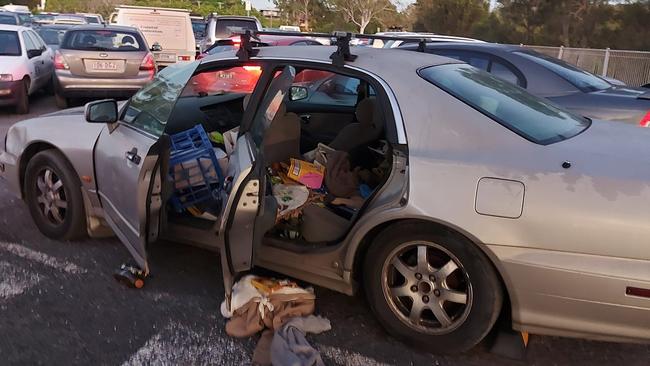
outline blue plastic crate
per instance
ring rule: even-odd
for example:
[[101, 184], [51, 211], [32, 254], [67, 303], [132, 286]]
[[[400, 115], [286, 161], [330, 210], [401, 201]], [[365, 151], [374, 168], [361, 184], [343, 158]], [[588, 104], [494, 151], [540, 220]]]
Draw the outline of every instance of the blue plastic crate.
[[[170, 170], [170, 175], [174, 183], [175, 190], [170, 200], [175, 210], [180, 212], [189, 207], [203, 203], [220, 204], [220, 196], [219, 192], [223, 184], [223, 176], [211, 143], [201, 124], [190, 129], [171, 135]], [[185, 185], [180, 189], [175, 189], [178, 184]], [[177, 169], [178, 165], [182, 168]]]

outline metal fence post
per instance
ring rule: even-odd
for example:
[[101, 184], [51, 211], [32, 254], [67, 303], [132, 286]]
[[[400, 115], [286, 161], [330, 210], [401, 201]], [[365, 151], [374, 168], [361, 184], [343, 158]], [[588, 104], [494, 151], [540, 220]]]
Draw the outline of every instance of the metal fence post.
[[606, 77], [607, 75], [609, 61], [610, 55], [610, 49], [608, 46], [605, 51], [605, 56], [603, 64], [603, 69], [601, 75], [601, 76]]
[[558, 56], [557, 58], [560, 59], [562, 59], [563, 55], [564, 47], [563, 44], [561, 47], [560, 45]]

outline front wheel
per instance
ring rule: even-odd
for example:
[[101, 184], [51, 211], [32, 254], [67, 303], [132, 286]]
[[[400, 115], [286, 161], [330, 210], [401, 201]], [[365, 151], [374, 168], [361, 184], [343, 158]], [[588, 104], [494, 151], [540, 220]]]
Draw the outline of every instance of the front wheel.
[[86, 232], [86, 224], [84, 207], [80, 181], [74, 170], [62, 154], [55, 150], [47, 150], [37, 153], [28, 163], [25, 175], [25, 191], [26, 201], [31, 215], [36, 225], [43, 234], [50, 238], [71, 240], [83, 237]]
[[388, 332], [409, 344], [424, 348], [435, 353], [451, 353], [464, 352], [479, 343], [492, 328], [499, 314], [502, 303], [502, 289], [496, 273], [488, 259], [474, 244], [450, 231], [436, 229], [422, 224], [404, 223], [389, 227], [378, 235], [365, 257], [364, 268], [364, 283], [368, 300], [377, 318]]

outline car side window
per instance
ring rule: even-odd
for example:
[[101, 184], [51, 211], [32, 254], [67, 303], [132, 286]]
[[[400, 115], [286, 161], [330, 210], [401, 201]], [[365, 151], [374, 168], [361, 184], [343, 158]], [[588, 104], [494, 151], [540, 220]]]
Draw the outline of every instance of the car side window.
[[39, 49], [34, 42], [34, 41], [32, 38], [28, 33], [29, 32], [22, 32], [22, 34], [25, 46], [26, 51], [35, 50]]
[[433, 53], [443, 56], [453, 58], [467, 63], [471, 65], [484, 71], [487, 71], [489, 67], [490, 61], [489, 57], [477, 53], [464, 51], [444, 50], [433, 50]]
[[523, 85], [520, 81], [518, 76], [508, 67], [501, 63], [496, 61], [492, 61], [489, 72], [495, 76], [516, 85]]
[[46, 49], [46, 46], [42, 40], [40, 36], [38, 36], [35, 32], [30, 30], [29, 32], [28, 30], [29, 37], [30, 35], [32, 39], [35, 44], [39, 49], [44, 50]]
[[308, 98], [306, 101], [312, 104], [334, 105], [354, 107], [358, 100], [358, 88], [360, 83], [359, 79], [325, 71], [311, 70], [306, 70], [298, 74], [294, 83], [297, 86], [305, 86], [308, 90]]

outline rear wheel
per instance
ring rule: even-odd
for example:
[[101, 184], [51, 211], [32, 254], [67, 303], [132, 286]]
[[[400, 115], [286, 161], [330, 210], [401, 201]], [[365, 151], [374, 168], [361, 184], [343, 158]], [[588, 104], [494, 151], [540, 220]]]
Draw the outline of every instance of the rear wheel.
[[17, 93], [16, 100], [16, 104], [15, 109], [17, 114], [25, 114], [29, 113], [29, 80], [25, 79], [19, 86], [16, 92]]
[[58, 108], [63, 109], [68, 108], [69, 104], [69, 100], [68, 99], [57, 92], [55, 90], [55, 103]]
[[45, 235], [54, 239], [76, 239], [84, 236], [86, 232], [86, 221], [80, 182], [73, 169], [61, 153], [55, 150], [45, 150], [35, 155], [28, 163], [25, 176], [25, 191], [26, 201], [33, 219], [40, 231]]
[[389, 333], [406, 342], [426, 349], [435, 353], [453, 353], [466, 351], [481, 341], [492, 328], [500, 312], [502, 301], [502, 288], [492, 265], [485, 256], [474, 244], [452, 232], [438, 230], [421, 224], [406, 223], [395, 225], [380, 233], [366, 255], [364, 266], [364, 283], [369, 302], [376, 316]]

